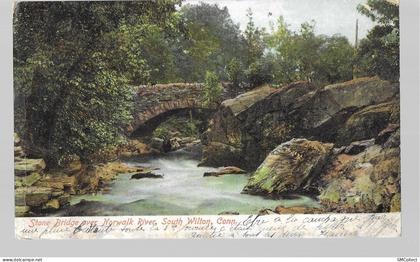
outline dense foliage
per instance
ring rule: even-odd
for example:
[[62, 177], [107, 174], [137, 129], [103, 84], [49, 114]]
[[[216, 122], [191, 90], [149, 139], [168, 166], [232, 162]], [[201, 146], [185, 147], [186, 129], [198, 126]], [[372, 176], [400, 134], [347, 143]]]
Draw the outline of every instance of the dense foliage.
[[361, 42], [357, 52], [345, 37], [338, 35], [331, 36], [315, 35], [315, 22], [303, 23], [299, 31], [292, 31], [281, 16], [269, 30], [256, 26], [251, 9], [247, 11], [248, 22], [243, 32], [232, 20], [228, 9], [213, 4], [181, 5], [181, 0], [158, 0], [130, 2], [19, 2], [15, 11], [14, 24], [15, 129], [25, 140], [35, 154], [55, 163], [72, 155], [77, 155], [87, 161], [92, 153], [117, 144], [123, 139], [125, 129], [131, 120], [132, 100], [135, 85], [176, 82], [204, 82], [206, 87], [203, 94], [204, 103], [218, 104], [222, 90], [220, 81], [230, 81], [238, 92], [267, 83], [277, 86], [300, 80], [311, 81], [321, 85], [348, 80], [356, 76], [377, 74], [384, 78], [398, 80], [399, 74], [399, 29], [398, 7], [381, 0], [368, 0], [368, 5], [360, 6], [359, 10], [378, 23]]
[[156, 59], [165, 59], [153, 56], [153, 52], [166, 55], [156, 43], [162, 40], [162, 35], [173, 30], [176, 25], [175, 2], [168, 0], [159, 1], [125, 2], [20, 2], [17, 6], [14, 19], [14, 52], [15, 108], [16, 129], [30, 145], [33, 154], [40, 155], [55, 164], [69, 156], [76, 154], [86, 161], [89, 155], [99, 150], [117, 144], [131, 118], [131, 102], [133, 93], [130, 84], [146, 81], [156, 73]]
[[238, 25], [233, 22], [226, 7], [222, 8], [218, 6], [205, 3], [201, 3], [198, 5], [184, 5], [180, 11], [183, 22], [187, 30], [187, 37], [180, 41], [179, 49], [182, 49], [182, 53], [177, 55], [178, 59], [177, 64], [180, 69], [181, 77], [186, 81], [203, 81], [206, 75], [206, 71], [214, 71], [222, 80], [227, 78], [225, 70], [226, 65], [233, 59], [241, 59], [246, 49], [245, 42]]
[[251, 86], [258, 85], [264, 83], [270, 83], [281, 85], [300, 80], [313, 81], [321, 84], [325, 84], [352, 79], [352, 66], [353, 48], [345, 37], [337, 35], [331, 37], [315, 35], [314, 31], [315, 23], [303, 23], [299, 32], [294, 32], [290, 30], [282, 17], [277, 20], [276, 25], [272, 25], [271, 33], [263, 33], [263, 37], [265, 46], [258, 48], [253, 48], [265, 50], [265, 52], [260, 51], [256, 57], [248, 67], [246, 75]]
[[358, 72], [359, 74], [378, 75], [382, 78], [395, 81], [399, 81], [399, 41], [400, 37], [399, 28], [399, 9], [398, 5], [386, 1], [378, 0], [368, 0], [366, 5], [359, 5], [358, 10], [369, 17], [378, 24], [369, 32], [366, 39], [363, 39], [360, 43], [357, 54]]

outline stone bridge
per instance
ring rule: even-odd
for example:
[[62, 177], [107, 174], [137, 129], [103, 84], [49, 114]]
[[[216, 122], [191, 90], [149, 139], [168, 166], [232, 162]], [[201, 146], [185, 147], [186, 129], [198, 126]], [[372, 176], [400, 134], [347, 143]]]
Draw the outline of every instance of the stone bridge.
[[212, 109], [202, 103], [203, 97], [203, 92], [204, 84], [200, 83], [172, 83], [170, 84], [160, 84], [148, 86], [139, 86], [135, 99], [134, 119], [129, 130], [129, 134], [133, 134], [136, 130], [145, 128], [152, 129], [162, 120], [157, 119], [172, 112], [184, 109]]

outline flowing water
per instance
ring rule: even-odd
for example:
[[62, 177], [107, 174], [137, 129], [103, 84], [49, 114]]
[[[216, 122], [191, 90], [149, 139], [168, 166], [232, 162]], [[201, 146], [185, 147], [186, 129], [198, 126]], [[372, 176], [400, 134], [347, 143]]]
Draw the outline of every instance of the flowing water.
[[216, 215], [222, 212], [238, 212], [242, 214], [257, 214], [260, 209], [267, 208], [273, 209], [278, 205], [289, 206], [305, 206], [312, 207], [317, 206], [317, 202], [312, 198], [304, 196], [296, 196], [291, 199], [274, 200], [247, 194], [240, 194], [247, 181], [249, 176], [236, 174], [217, 177], [203, 177], [204, 172], [217, 170], [209, 167], [197, 167], [198, 161], [190, 154], [181, 150], [167, 154], [158, 158], [139, 158], [126, 161], [128, 165], [138, 165], [159, 169], [154, 171], [157, 174], [163, 174], [164, 178], [154, 178], [132, 179], [130, 174], [120, 174], [110, 186], [111, 192], [101, 194], [76, 196], [72, 198], [72, 206], [63, 215], [192, 215], [196, 214], [211, 215]]

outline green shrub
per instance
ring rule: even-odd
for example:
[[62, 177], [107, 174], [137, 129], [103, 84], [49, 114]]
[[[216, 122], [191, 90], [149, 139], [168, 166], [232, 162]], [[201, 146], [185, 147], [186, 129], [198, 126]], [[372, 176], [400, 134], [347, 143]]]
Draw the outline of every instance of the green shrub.
[[217, 74], [213, 72], [207, 71], [206, 74], [205, 78], [204, 93], [204, 101], [203, 101], [205, 105], [214, 105], [218, 103], [220, 101], [222, 92], [222, 87], [219, 81]]

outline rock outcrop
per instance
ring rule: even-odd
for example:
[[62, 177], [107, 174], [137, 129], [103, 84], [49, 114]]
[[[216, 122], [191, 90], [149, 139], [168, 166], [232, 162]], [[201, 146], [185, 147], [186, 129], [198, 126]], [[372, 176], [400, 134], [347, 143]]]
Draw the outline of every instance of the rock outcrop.
[[95, 193], [105, 187], [111, 182], [120, 174], [132, 174], [149, 172], [151, 169], [140, 167], [133, 167], [123, 163], [119, 161], [115, 161], [104, 164], [90, 165], [85, 167], [83, 171], [79, 173], [76, 177], [77, 181], [77, 194]]
[[243, 94], [233, 99], [226, 100], [222, 103], [221, 108], [213, 117], [210, 121], [209, 129], [204, 133], [201, 140], [204, 146], [203, 151], [203, 157], [200, 165], [205, 166], [215, 166], [215, 167], [232, 165], [246, 167], [243, 163], [242, 134], [246, 135], [246, 131], [243, 130], [241, 117], [243, 113], [248, 111], [252, 105], [274, 93], [276, 90], [267, 86], [263, 86], [251, 91]]
[[39, 172], [45, 169], [46, 165], [44, 160], [43, 159], [39, 159], [19, 158], [15, 158], [15, 166], [14, 164], [15, 175], [22, 175], [29, 174], [33, 172]]
[[202, 165], [216, 166], [233, 165], [248, 169], [255, 169], [275, 147], [293, 138], [303, 138], [341, 145], [347, 145], [353, 141], [371, 139], [390, 123], [398, 121], [399, 105], [398, 99], [399, 85], [382, 80], [376, 77], [363, 78], [319, 88], [311, 83], [303, 82], [296, 82], [276, 90], [268, 87], [260, 88], [223, 102], [219, 110], [212, 119], [209, 126], [202, 139], [204, 144]]
[[148, 145], [139, 140], [135, 139], [129, 139], [127, 143], [121, 146], [120, 146], [118, 154], [121, 157], [129, 157], [154, 154], [159, 152], [155, 150]]
[[[400, 159], [399, 102], [399, 84], [382, 80], [376, 77], [367, 77], [319, 88], [309, 82], [296, 82], [276, 90], [264, 87], [223, 102], [219, 111], [215, 113], [202, 139], [204, 144], [202, 165], [217, 166], [233, 165], [249, 170], [255, 170], [244, 189], [243, 193], [258, 194], [270, 197], [276, 197], [291, 194], [310, 194], [318, 197], [324, 212], [381, 212], [398, 211], [400, 207], [400, 178], [399, 163]], [[291, 212], [307, 212], [300, 210], [282, 210], [278, 213]], [[277, 212], [273, 210], [264, 213]]]
[[[244, 189], [243, 193], [260, 194], [265, 196], [274, 197], [290, 194], [300, 194], [305, 193], [317, 196], [322, 206], [317, 212], [343, 212], [347, 213], [364, 212], [400, 212], [400, 183], [401, 179], [400, 166], [399, 129], [392, 123], [382, 131], [378, 137], [373, 139], [353, 142], [346, 147], [334, 148], [332, 144], [326, 144], [316, 141], [309, 141], [305, 139], [294, 139], [279, 146], [269, 154], [265, 160], [250, 178], [248, 183]], [[298, 213], [313, 212], [303, 208], [286, 209], [282, 208], [272, 212], [279, 213]], [[384, 140], [383, 136], [391, 130], [393, 130], [392, 134], [387, 134], [388, 139]], [[383, 141], [379, 145], [376, 141]]]
[[51, 186], [46, 182], [51, 178], [45, 174], [46, 165], [44, 159], [33, 159], [26, 157], [26, 154], [20, 139], [17, 134], [14, 134], [15, 152], [14, 170], [15, 176], [15, 216], [25, 216], [31, 213], [38, 213], [44, 210], [58, 209], [69, 204], [69, 193], [66, 187], [62, 186]]
[[244, 193], [270, 195], [270, 196], [283, 195], [288, 193], [308, 191], [312, 181], [320, 172], [332, 150], [334, 144], [326, 144], [316, 141], [311, 141], [304, 139], [293, 139], [280, 145], [272, 151], [249, 179], [248, 183], [243, 190]]
[[381, 132], [385, 128], [387, 127], [389, 123], [399, 123], [399, 100], [392, 100], [392, 101], [369, 106], [361, 109], [352, 114], [340, 128], [337, 133], [336, 142], [341, 145], [346, 145], [354, 141], [363, 140], [367, 138], [373, 138]]
[[[338, 153], [331, 157], [329, 164], [321, 174], [319, 182], [317, 181], [320, 192], [319, 199], [327, 211], [342, 212], [379, 212], [400, 211], [400, 180], [401, 182], [400, 165], [399, 130], [394, 130], [394, 135], [390, 135], [387, 141], [380, 144], [371, 145], [359, 153], [355, 154]], [[396, 136], [398, 136], [398, 141], [389, 142]]]
[[33, 159], [26, 157], [19, 138], [15, 133], [14, 137], [15, 145], [15, 176], [15, 216], [31, 216], [68, 206], [70, 202], [71, 195], [78, 194], [93, 193], [98, 191], [105, 187], [119, 174], [124, 173], [133, 174], [141, 172], [148, 172], [150, 169], [139, 167], [132, 167], [118, 161], [103, 164], [84, 166], [76, 156], [70, 158], [61, 165], [60, 170], [46, 169], [46, 165], [43, 159]]

